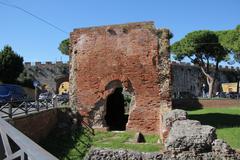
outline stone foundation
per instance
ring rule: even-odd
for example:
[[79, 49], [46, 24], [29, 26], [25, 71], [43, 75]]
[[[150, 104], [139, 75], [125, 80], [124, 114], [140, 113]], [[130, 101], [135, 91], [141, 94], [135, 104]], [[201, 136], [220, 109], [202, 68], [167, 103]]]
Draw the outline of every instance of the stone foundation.
[[94, 148], [89, 151], [88, 155], [85, 156], [84, 160], [109, 160], [107, 159], [116, 160], [238, 160], [240, 159], [240, 155], [236, 153], [227, 153], [227, 154], [223, 152], [213, 152], [201, 153], [197, 154], [193, 152], [188, 152], [190, 151], [180, 153], [178, 154], [174, 154], [170, 152], [158, 153], [147, 153], [137, 152], [125, 150], [118, 150], [106, 149]]
[[141, 23], [134, 23], [77, 29], [72, 32], [70, 38], [71, 49], [70, 56], [70, 100], [71, 106], [77, 109], [82, 116], [84, 121], [94, 128], [109, 128], [105, 120], [107, 99], [117, 88], [121, 87], [124, 91], [128, 91], [132, 95], [133, 99], [131, 104], [130, 111], [126, 128], [128, 130], [140, 131], [144, 133], [160, 133], [162, 114], [171, 109], [171, 94], [170, 90], [171, 80], [169, 56], [170, 56], [169, 49], [169, 31], [166, 29], [155, 29], [153, 22], [143, 22]]

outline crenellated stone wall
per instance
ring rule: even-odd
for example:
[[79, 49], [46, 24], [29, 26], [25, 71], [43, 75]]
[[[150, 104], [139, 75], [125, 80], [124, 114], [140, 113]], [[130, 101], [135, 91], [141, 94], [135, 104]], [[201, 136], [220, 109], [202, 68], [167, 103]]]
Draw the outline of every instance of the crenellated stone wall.
[[[198, 97], [198, 96], [202, 96], [202, 88], [203, 84], [207, 84], [206, 79], [202, 72], [201, 71], [200, 67], [193, 65], [189, 63], [179, 63], [173, 62], [171, 63], [172, 71], [172, 97], [174, 98], [178, 98], [187, 94]], [[236, 82], [237, 82], [237, 75], [239, 75], [240, 71], [239, 67], [236, 68], [232, 67], [224, 66], [226, 67], [219, 66], [219, 75], [217, 80], [216, 80], [214, 88], [214, 92], [221, 91], [221, 83]], [[211, 65], [212, 69], [213, 68], [215, 66]]]
[[140, 131], [144, 133], [159, 133], [161, 124], [161, 114], [171, 109], [171, 78], [169, 56], [169, 30], [165, 29], [155, 29], [153, 22], [143, 22], [141, 23], [134, 23], [77, 29], [72, 32], [70, 38], [71, 47], [70, 58], [70, 88], [71, 106], [76, 108], [86, 122], [94, 128], [103, 128], [108, 127], [105, 120], [106, 110], [106, 105], [109, 95], [113, 94], [117, 87], [121, 87], [125, 90], [131, 93], [134, 98], [134, 102], [131, 107], [126, 128], [128, 130]]
[[[32, 81], [35, 80], [39, 81], [42, 85], [46, 84], [49, 90], [56, 92], [62, 80], [68, 81], [69, 69], [69, 64], [61, 61], [54, 62], [51, 62], [49, 61], [44, 63], [38, 62], [33, 63], [29, 62], [25, 62], [24, 65], [24, 69], [23, 73], [19, 76], [18, 80], [23, 82], [26, 80]], [[30, 81], [31, 84], [30, 85], [33, 83], [31, 82]]]
[[[204, 76], [201, 72], [200, 67], [196, 66], [189, 63], [183, 63], [171, 62], [172, 86], [172, 97], [175, 98], [179, 97], [179, 94], [184, 93], [189, 93], [195, 96], [202, 96], [202, 85], [206, 82]], [[68, 81], [69, 69], [69, 63], [59, 61], [57, 62], [44, 62], [46, 63], [38, 62], [33, 63], [27, 62], [24, 63], [25, 69], [22, 75], [33, 80], [39, 80], [43, 84], [49, 84], [50, 88], [57, 89], [62, 81]], [[220, 66], [219, 71], [220, 69], [219, 79], [215, 87], [215, 90], [221, 90], [221, 83], [235, 82], [237, 81], [236, 76], [240, 71], [239, 67], [236, 68], [227, 66], [225, 67]]]

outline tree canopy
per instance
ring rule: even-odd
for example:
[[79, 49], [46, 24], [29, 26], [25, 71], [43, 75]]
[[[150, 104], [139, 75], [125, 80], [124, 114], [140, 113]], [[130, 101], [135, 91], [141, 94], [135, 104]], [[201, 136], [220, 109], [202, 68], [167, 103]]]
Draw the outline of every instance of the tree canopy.
[[66, 40], [61, 41], [61, 43], [60, 43], [58, 48], [61, 52], [62, 54], [69, 55], [69, 46], [70, 42], [69, 44], [69, 39], [64, 39]]
[[15, 53], [10, 46], [5, 46], [0, 52], [0, 80], [3, 82], [8, 82], [6, 83], [14, 82], [22, 71], [23, 71], [24, 67], [23, 62], [23, 57], [20, 56]]
[[192, 63], [197, 64], [203, 67], [205, 63], [210, 63], [210, 61], [218, 61], [224, 60], [228, 52], [227, 51], [219, 42], [218, 37], [213, 31], [203, 30], [199, 30], [201, 31], [195, 31], [188, 34], [182, 39], [181, 40], [174, 43], [171, 47], [171, 51], [176, 55], [176, 59], [178, 60], [182, 60], [183, 58], [188, 57], [191, 61]]
[[175, 42], [171, 47], [171, 51], [177, 56], [175, 58], [178, 60], [182, 60], [183, 58], [188, 57], [191, 61], [193, 63], [199, 65], [204, 75], [206, 76], [208, 85], [209, 85], [209, 97], [212, 97], [212, 90], [213, 84], [215, 80], [215, 76], [212, 76], [210, 72], [209, 66], [211, 62], [215, 62], [215, 74], [218, 70], [218, 66], [221, 61], [226, 59], [226, 58], [228, 54], [228, 50], [227, 50], [220, 44], [218, 36], [215, 32], [207, 30], [202, 30], [198, 31], [194, 31], [190, 33], [187, 34], [184, 38], [179, 41]]
[[235, 28], [237, 29], [229, 30], [222, 31], [218, 31], [215, 33], [219, 36], [219, 40], [222, 45], [229, 50], [234, 53], [235, 60], [238, 62], [240, 62], [240, 25], [239, 25]]

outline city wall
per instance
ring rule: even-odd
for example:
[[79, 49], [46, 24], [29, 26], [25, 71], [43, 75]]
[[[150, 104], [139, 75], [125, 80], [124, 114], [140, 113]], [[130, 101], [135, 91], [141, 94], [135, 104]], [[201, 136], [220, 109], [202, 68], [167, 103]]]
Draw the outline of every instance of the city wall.
[[[202, 86], [206, 81], [204, 76], [201, 72], [200, 67], [196, 66], [189, 63], [183, 63], [171, 62], [172, 74], [172, 97], [177, 99], [178, 94], [182, 92], [183, 93], [189, 93], [195, 96], [202, 96]], [[47, 84], [56, 91], [58, 87], [62, 80], [68, 79], [69, 71], [69, 62], [57, 61], [59, 62], [34, 62], [36, 63], [25, 62], [25, 69], [23, 74], [27, 77], [38, 80], [43, 84]], [[220, 70], [219, 79], [216, 85], [215, 90], [221, 90], [221, 83], [235, 82], [237, 81], [236, 77], [237, 73], [240, 73], [240, 67], [235, 67], [237, 68], [225, 66], [227, 67], [220, 66], [219, 69]]]

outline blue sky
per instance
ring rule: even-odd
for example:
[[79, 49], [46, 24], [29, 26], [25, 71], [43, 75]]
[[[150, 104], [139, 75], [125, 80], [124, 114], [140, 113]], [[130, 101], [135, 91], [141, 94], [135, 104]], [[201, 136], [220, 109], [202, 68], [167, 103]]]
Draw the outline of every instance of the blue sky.
[[[48, 21], [69, 33], [75, 28], [112, 24], [117, 24], [130, 22], [147, 21], [155, 21], [156, 28], [169, 28], [174, 35], [172, 42], [179, 40], [186, 34], [194, 30], [206, 29], [213, 30], [223, 30], [235, 28], [240, 22], [240, 14], [239, 10], [240, 4], [240, 0], [123, 0], [119, 1], [109, 0], [67, 0], [11, 0], [0, 0], [0, 1], [16, 5]], [[69, 35], [59, 31], [27, 14], [16, 9], [7, 7], [0, 4], [0, 49], [2, 49], [5, 44], [10, 44], [17, 53], [24, 57], [24, 60], [33, 62], [36, 61], [53, 61], [60, 60], [67, 61], [68, 57], [61, 54], [57, 49], [60, 42], [64, 39], [69, 37]]]

